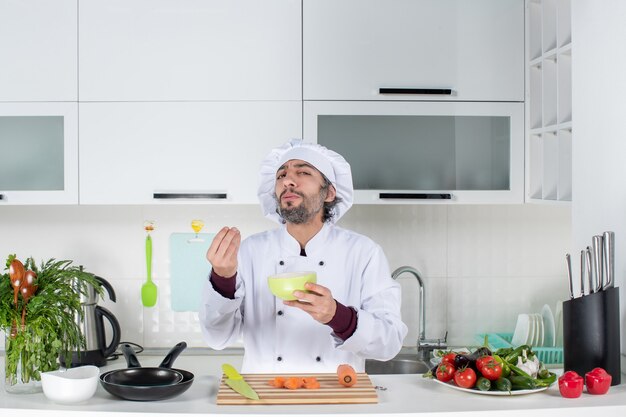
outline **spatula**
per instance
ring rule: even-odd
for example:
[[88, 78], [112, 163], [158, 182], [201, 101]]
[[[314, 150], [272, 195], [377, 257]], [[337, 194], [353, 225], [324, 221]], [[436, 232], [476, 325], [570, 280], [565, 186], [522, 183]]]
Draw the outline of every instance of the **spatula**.
[[157, 296], [157, 286], [152, 281], [151, 271], [152, 257], [152, 240], [149, 232], [146, 237], [145, 247], [146, 253], [147, 281], [142, 285], [141, 294], [142, 298], [142, 302], [145, 307], [152, 307], [156, 304]]

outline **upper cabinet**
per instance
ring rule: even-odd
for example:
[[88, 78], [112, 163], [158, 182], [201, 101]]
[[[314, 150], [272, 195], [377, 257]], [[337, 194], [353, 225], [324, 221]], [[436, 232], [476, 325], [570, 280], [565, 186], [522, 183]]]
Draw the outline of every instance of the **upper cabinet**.
[[366, 0], [303, 0], [303, 100], [405, 100], [524, 101], [524, 0]]
[[79, 24], [80, 101], [186, 101], [209, 100], [301, 100], [301, 0], [245, 0], [234, 2], [226, 0], [80, 0]]
[[526, 174], [526, 200], [530, 202], [571, 202], [572, 198], [572, 61], [571, 0], [527, 0], [527, 93], [526, 106], [528, 134], [526, 144]]
[[3, 157], [0, 166], [0, 205], [11, 204], [78, 204], [78, 134], [77, 103], [0, 103], [0, 147]]
[[3, 0], [0, 5], [0, 101], [77, 101], [77, 0]]
[[292, 137], [300, 137], [302, 125], [302, 108], [300, 102], [230, 102], [85, 103], [80, 104], [81, 125], [80, 168], [80, 204], [156, 204], [184, 202], [257, 204], [258, 200], [256, 196], [260, 163], [270, 150]]

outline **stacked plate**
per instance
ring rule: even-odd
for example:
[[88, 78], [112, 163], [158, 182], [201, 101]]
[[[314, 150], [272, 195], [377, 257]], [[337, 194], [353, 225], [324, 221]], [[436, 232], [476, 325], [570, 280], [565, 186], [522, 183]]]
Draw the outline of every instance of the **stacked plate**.
[[555, 319], [553, 313], [548, 305], [544, 305], [542, 309], [541, 313], [519, 314], [511, 342], [512, 346], [517, 346], [526, 344], [535, 347], [552, 347], [556, 346], [556, 336]]

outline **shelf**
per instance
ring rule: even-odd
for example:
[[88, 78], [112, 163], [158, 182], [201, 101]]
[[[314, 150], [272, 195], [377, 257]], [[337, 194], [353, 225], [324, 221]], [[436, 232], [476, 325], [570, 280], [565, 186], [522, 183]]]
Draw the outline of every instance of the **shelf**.
[[526, 102], [527, 116], [526, 177], [527, 181], [526, 202], [561, 202], [568, 203], [572, 198], [572, 47], [570, 0], [527, 0], [527, 85]]

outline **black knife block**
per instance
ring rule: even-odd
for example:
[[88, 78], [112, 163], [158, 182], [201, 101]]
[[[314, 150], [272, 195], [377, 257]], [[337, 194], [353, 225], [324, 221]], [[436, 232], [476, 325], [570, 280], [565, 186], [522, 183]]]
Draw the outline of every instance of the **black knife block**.
[[600, 367], [606, 370], [612, 377], [612, 385], [620, 384], [621, 373], [620, 360], [620, 323], [619, 292], [618, 288], [610, 288], [604, 291], [569, 300], [563, 303], [563, 323], [564, 367], [565, 371], [573, 370], [582, 376], [596, 367]]

